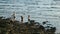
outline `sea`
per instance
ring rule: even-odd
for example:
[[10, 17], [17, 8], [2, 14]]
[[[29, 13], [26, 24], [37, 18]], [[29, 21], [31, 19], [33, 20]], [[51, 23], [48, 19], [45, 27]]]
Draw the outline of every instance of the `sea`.
[[14, 13], [12, 12], [15, 12], [16, 20], [22, 21], [21, 20], [21, 16], [25, 17], [24, 18], [24, 22], [28, 21], [28, 15], [30, 15], [30, 19], [32, 20], [36, 20], [34, 21], [41, 23], [44, 21], [48, 21], [48, 23], [50, 23], [57, 28], [56, 31], [56, 33], [60, 33], [60, 0], [0, 0], [0, 16], [3, 16], [7, 18], [8, 17], [12, 17], [10, 16]]

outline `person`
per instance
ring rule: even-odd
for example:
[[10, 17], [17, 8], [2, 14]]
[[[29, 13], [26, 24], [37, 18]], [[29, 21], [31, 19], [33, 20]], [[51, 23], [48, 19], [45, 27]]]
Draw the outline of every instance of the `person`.
[[28, 15], [28, 23], [30, 23], [30, 15]]
[[23, 23], [23, 16], [21, 16], [21, 23]]
[[13, 22], [14, 21], [15, 21], [16, 16], [15, 18], [15, 13], [14, 11], [11, 18]]

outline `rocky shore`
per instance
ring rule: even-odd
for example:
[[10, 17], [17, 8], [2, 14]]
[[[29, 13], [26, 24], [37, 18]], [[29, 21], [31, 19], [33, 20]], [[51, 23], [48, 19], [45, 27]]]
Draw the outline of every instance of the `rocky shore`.
[[[0, 34], [55, 34], [56, 28], [56, 27], [49, 26], [53, 24], [45, 24], [49, 21], [43, 21], [41, 25], [39, 22], [35, 22], [35, 20], [31, 20], [29, 15], [28, 17], [28, 21], [27, 22], [23, 22], [23, 16], [21, 16], [21, 21], [15, 20], [15, 17], [11, 19], [12, 18], [8, 18], [0, 17]], [[43, 26], [46, 25], [48, 26]]]

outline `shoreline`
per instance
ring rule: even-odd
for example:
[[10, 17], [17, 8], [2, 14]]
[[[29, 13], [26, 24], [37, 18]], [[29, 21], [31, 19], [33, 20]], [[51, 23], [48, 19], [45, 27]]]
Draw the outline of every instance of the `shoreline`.
[[[16, 27], [16, 26], [19, 27], [18, 29], [20, 29], [19, 31], [17, 30], [18, 32], [20, 32], [21, 34], [23, 34], [23, 33], [28, 33], [29, 34], [28, 32], [30, 30], [30, 33], [32, 33], [33, 32], [34, 33], [33, 31], [34, 31], [34, 29], [37, 29], [36, 33], [38, 33], [39, 32], [40, 34], [44, 34], [45, 32], [46, 34], [48, 33], [51, 32], [50, 34], [55, 34], [55, 31], [56, 31], [56, 27], [53, 27], [49, 25], [52, 25], [52, 24], [47, 24], [47, 26], [45, 26], [48, 21], [44, 21], [42, 22], [43, 25], [40, 24], [39, 22], [35, 22], [35, 20], [32, 20], [30, 19], [30, 16], [28, 16], [29, 17], [27, 22], [23, 22], [23, 17], [21, 17], [21, 22], [17, 20], [15, 20], [15, 17], [13, 16], [14, 18], [12, 18], [12, 21], [11, 18], [7, 18], [6, 19], [2, 17], [0, 17], [0, 21], [1, 23], [8, 23], [6, 25], [9, 24], [10, 26], [13, 27], [12, 30], [14, 27]], [[27, 32], [25, 31], [23, 33], [21, 33], [21, 31], [26, 30], [27, 27]], [[21, 30], [21, 27], [23, 30]], [[10, 29], [9, 32], [11, 31]], [[3, 26], [3, 25], [0, 25]], [[43, 30], [43, 33], [42, 33]], [[19, 24], [19, 23], [21, 23]], [[17, 29], [15, 28], [15, 29]], [[48, 28], [46, 29], [46, 28]], [[31, 29], [33, 29], [31, 30]], [[12, 25], [12, 26], [11, 25]], [[18, 25], [18, 26], [17, 25]], [[14, 26], [14, 27], [13, 26]], [[5, 27], [6, 28], [6, 27]], [[51, 30], [52, 29], [52, 30]], [[33, 30], [33, 31], [32, 30]], [[32, 31], [32, 32], [31, 32]], [[47, 32], [48, 31], [48, 32]]]

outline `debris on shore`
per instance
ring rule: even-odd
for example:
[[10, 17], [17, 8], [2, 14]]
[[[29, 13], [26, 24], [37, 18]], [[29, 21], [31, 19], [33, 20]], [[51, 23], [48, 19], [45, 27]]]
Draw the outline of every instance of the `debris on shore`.
[[49, 21], [43, 21], [42, 24], [43, 24], [42, 26], [39, 22], [35, 22], [35, 20], [31, 20], [30, 17], [30, 15], [28, 15], [28, 21], [27, 22], [23, 22], [23, 18], [24, 19], [22, 15], [21, 17], [21, 21], [15, 20], [15, 17], [14, 13], [12, 17], [14, 18], [6, 18], [0, 17], [0, 34], [55, 34], [56, 30], [56, 27], [49, 26], [53, 24], [48, 24], [47, 26], [43, 26], [47, 24], [46, 23]]

